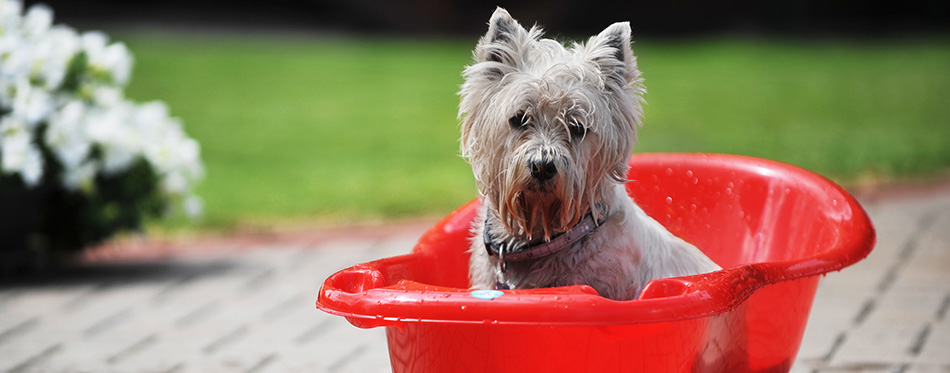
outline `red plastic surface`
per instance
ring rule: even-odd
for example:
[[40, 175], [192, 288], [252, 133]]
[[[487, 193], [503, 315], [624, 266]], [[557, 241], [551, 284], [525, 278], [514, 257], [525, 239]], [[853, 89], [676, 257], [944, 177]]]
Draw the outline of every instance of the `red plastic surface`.
[[777, 162], [740, 156], [693, 154], [649, 154], [632, 156], [627, 190], [646, 212], [674, 233], [697, 246], [725, 269], [708, 274], [656, 280], [647, 285], [638, 300], [619, 302], [600, 297], [588, 286], [505, 291], [497, 299], [477, 299], [468, 288], [468, 250], [471, 225], [479, 202], [473, 201], [445, 217], [422, 237], [410, 254], [359, 264], [328, 277], [320, 291], [316, 307], [331, 314], [343, 316], [359, 328], [386, 326], [393, 371], [638, 371], [661, 372], [698, 371], [787, 371], [794, 361], [819, 279], [817, 275], [840, 269], [865, 257], [874, 245], [874, 230], [864, 210], [849, 194], [835, 184], [811, 172]]

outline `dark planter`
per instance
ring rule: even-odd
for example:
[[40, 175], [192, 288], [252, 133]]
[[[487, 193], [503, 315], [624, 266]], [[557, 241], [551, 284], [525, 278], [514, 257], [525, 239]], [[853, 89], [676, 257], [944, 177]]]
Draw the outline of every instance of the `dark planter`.
[[18, 177], [2, 177], [0, 181], [0, 273], [6, 274], [46, 267], [48, 256], [43, 244], [42, 236], [38, 234], [43, 206], [45, 188], [31, 189], [26, 189]]

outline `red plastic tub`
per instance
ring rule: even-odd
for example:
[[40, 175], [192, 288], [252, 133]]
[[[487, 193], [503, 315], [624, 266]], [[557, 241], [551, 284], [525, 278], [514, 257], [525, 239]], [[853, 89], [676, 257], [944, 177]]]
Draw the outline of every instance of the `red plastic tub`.
[[649, 283], [638, 300], [620, 302], [602, 298], [589, 286], [540, 289], [473, 292], [468, 286], [468, 243], [478, 201], [473, 201], [450, 214], [428, 231], [409, 254], [357, 265], [332, 275], [324, 283], [317, 300], [317, 308], [344, 317], [359, 328], [386, 326], [392, 369], [397, 372], [555, 372], [609, 372], [613, 371], [696, 372], [788, 371], [797, 353], [820, 274], [841, 269], [867, 256], [876, 238], [867, 214], [849, 194], [830, 181], [800, 168], [762, 159], [724, 155], [680, 154], [650, 154], [633, 156], [627, 189], [640, 206], [675, 234], [696, 245], [724, 269], [710, 274], [658, 280]]

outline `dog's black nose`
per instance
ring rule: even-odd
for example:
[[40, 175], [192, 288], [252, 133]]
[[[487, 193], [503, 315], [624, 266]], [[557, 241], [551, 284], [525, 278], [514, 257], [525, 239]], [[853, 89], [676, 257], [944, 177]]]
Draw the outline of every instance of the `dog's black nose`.
[[542, 160], [532, 160], [530, 163], [530, 169], [532, 177], [539, 181], [546, 181], [552, 178], [557, 174], [557, 170], [556, 166], [553, 161], [541, 159]]

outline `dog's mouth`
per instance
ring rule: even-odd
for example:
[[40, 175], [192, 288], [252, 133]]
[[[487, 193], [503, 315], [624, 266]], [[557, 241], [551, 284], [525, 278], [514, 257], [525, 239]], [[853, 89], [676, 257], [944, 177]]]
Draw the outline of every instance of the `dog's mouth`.
[[525, 186], [526, 192], [537, 196], [546, 196], [551, 195], [552, 197], [555, 192], [556, 186], [553, 182], [542, 182], [532, 181]]
[[553, 237], [568, 230], [576, 224], [583, 217], [578, 213], [579, 207], [565, 209], [565, 205], [559, 197], [540, 187], [538, 188], [529, 188], [513, 195], [502, 205], [499, 214], [507, 230], [512, 233], [525, 238], [530, 242], [538, 239], [549, 240]]

